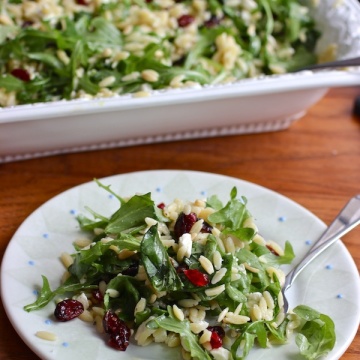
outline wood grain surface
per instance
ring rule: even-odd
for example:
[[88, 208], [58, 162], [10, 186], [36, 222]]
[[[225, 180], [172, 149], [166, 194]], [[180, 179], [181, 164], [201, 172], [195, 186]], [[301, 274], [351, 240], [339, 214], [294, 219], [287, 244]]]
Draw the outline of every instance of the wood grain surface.
[[[10, 163], [0, 165], [0, 255], [1, 259], [13, 234], [25, 218], [46, 201], [63, 191], [82, 183], [90, 181], [95, 177], [99, 178], [116, 174], [142, 170], [171, 169], [196, 170], [222, 174], [239, 178], [267, 187], [288, 197], [307, 208], [328, 224], [351, 196], [360, 193], [360, 120], [352, 115], [354, 100], [360, 93], [360, 88], [341, 88], [332, 90], [301, 119], [285, 131], [164, 143], [64, 155]], [[1, 302], [0, 307], [0, 360], [38, 359], [19, 337], [8, 320]], [[360, 269], [360, 227], [344, 237], [343, 241]], [[360, 360], [360, 336], [359, 332], [342, 359], [347, 360]]]

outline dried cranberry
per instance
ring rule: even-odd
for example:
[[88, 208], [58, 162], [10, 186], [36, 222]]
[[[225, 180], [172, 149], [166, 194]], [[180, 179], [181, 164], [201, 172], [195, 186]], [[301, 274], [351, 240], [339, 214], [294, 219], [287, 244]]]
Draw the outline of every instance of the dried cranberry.
[[25, 82], [26, 82], [30, 81], [30, 75], [28, 71], [24, 69], [20, 68], [16, 68], [11, 71], [11, 75], [12, 75], [17, 78]]
[[32, 21], [26, 20], [28, 21], [24, 21], [22, 24], [22, 28], [24, 28], [31, 27], [34, 23]]
[[131, 334], [130, 330], [123, 320], [119, 319], [119, 318], [115, 313], [109, 310], [105, 313], [103, 320], [104, 331], [110, 335], [108, 342], [109, 346], [121, 351], [125, 351], [129, 344], [130, 334]]
[[210, 224], [205, 221], [204, 220], [201, 231], [203, 233], [211, 233], [213, 228]]
[[266, 245], [266, 247], [270, 252], [276, 256], [280, 256], [280, 254], [274, 249], [269, 245]]
[[177, 19], [179, 27], [186, 27], [190, 25], [195, 19], [192, 15], [186, 14], [185, 14], [181, 16]]
[[212, 333], [210, 341], [211, 347], [214, 349], [221, 347], [223, 342], [222, 339], [224, 338], [225, 334], [225, 333], [224, 329], [220, 326], [209, 326], [207, 329]]
[[134, 262], [134, 263], [130, 265], [127, 269], [122, 270], [121, 272], [123, 275], [132, 276], [132, 277], [137, 275], [138, 274], [139, 264]]
[[100, 291], [99, 289], [95, 289], [97, 290], [93, 290], [91, 294], [92, 294], [92, 297], [95, 302], [99, 302], [98, 303], [103, 301], [104, 300], [104, 296], [103, 295]]
[[203, 273], [196, 269], [189, 269], [183, 271], [184, 274], [191, 283], [196, 286], [201, 287], [205, 286], [209, 284], [209, 279], [208, 275]]
[[222, 340], [220, 336], [215, 332], [212, 332], [210, 340], [211, 347], [214, 349], [220, 348], [222, 345]]
[[109, 310], [105, 313], [105, 314], [103, 318], [103, 325], [105, 332], [109, 334], [116, 333], [119, 325], [120, 320], [117, 315], [113, 312]]
[[188, 269], [187, 265], [185, 264], [181, 264], [176, 268], [176, 272], [179, 274], [183, 273], [184, 271]]
[[57, 305], [54, 312], [55, 317], [60, 321], [65, 322], [73, 319], [79, 316], [84, 310], [83, 304], [77, 300], [69, 299], [65, 299], [57, 304]]
[[205, 27], [210, 28], [214, 27], [218, 25], [219, 25], [220, 21], [220, 19], [214, 15], [212, 15], [208, 20], [204, 22]]
[[85, 6], [89, 5], [88, 0], [76, 0], [76, 2], [78, 5], [82, 5]]
[[156, 206], [160, 209], [164, 209], [165, 208], [165, 204], [162, 202], [163, 203], [160, 203]]
[[177, 240], [185, 233], [189, 233], [192, 227], [198, 219], [195, 213], [191, 213], [187, 215], [182, 212], [183, 213], [180, 213], [174, 227], [174, 230], [175, 240]]
[[223, 327], [219, 326], [210, 326], [206, 329], [212, 332], [216, 332], [222, 339], [225, 335], [225, 329], [224, 331]]
[[125, 351], [129, 345], [130, 331], [127, 327], [125, 324], [126, 330], [121, 329], [120, 327], [119, 332], [118, 334], [111, 334], [109, 339], [108, 342], [109, 346], [121, 351]]

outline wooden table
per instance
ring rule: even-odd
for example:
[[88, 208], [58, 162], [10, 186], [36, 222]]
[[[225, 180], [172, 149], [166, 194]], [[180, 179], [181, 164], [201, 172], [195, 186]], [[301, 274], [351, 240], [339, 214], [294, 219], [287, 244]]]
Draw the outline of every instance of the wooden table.
[[[59, 193], [76, 185], [89, 181], [95, 177], [99, 178], [115, 174], [152, 169], [174, 169], [195, 170], [218, 173], [239, 178], [265, 186], [294, 200], [307, 208], [328, 224], [350, 197], [360, 192], [360, 120], [351, 115], [355, 96], [360, 95], [360, 88], [342, 88], [332, 90], [301, 119], [287, 130], [279, 132], [175, 142], [63, 155], [0, 165], [0, 254], [2, 259], [6, 247], [16, 229], [27, 216], [44, 202]], [[5, 315], [2, 304], [0, 304], [0, 359], [5, 360], [37, 359], [18, 336]], [[360, 227], [342, 238], [360, 270], [360, 248], [359, 243]], [[342, 359], [347, 360], [360, 360], [360, 331]]]

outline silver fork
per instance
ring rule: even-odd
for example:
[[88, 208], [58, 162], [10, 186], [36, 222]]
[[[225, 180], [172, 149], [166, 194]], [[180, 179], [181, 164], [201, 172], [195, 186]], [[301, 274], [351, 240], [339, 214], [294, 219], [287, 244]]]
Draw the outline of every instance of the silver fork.
[[339, 213], [330, 225], [316, 242], [309, 252], [305, 256], [296, 267], [293, 268], [286, 276], [284, 285], [282, 290], [284, 301], [284, 311], [287, 312], [289, 307], [288, 301], [286, 297], [286, 293], [292, 285], [295, 279], [306, 266], [336, 241], [355, 227], [360, 223], [360, 194], [350, 199], [350, 200]]
[[356, 66], [360, 66], [360, 57], [356, 57], [354, 58], [338, 60], [337, 60], [330, 62], [321, 63], [307, 66], [303, 68], [297, 69], [293, 72], [297, 72], [307, 70], [318, 70], [332, 68], [338, 68]]

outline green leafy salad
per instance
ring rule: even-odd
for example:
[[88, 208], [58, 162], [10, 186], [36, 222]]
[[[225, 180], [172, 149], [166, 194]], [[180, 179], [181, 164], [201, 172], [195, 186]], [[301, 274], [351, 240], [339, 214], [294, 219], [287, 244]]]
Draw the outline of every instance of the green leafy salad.
[[128, 346], [145, 346], [154, 342], [163, 343], [170, 347], [178, 347], [185, 359], [241, 360], [246, 358], [253, 347], [286, 346], [293, 333], [300, 352], [306, 359], [317, 359], [333, 349], [335, 342], [334, 322], [328, 317], [302, 304], [285, 314], [282, 292], [284, 277], [281, 265], [290, 263], [294, 257], [293, 248], [288, 241], [283, 248], [274, 241], [266, 239], [260, 235], [253, 218], [247, 209], [247, 200], [243, 197], [238, 197], [236, 188], [231, 189], [229, 201], [224, 205], [215, 194], [204, 200], [199, 198], [193, 202], [176, 199], [170, 204], [155, 204], [149, 193], [124, 199], [97, 180], [98, 185], [119, 200], [120, 206], [109, 218], [90, 210], [91, 218], [80, 215], [78, 221], [82, 230], [91, 236], [74, 241], [75, 251], [72, 255], [65, 253], [60, 256], [66, 269], [60, 286], [55, 290], [51, 290], [48, 279], [43, 275], [43, 286], [35, 302], [24, 307], [27, 312], [37, 310], [55, 301], [54, 315], [60, 321], [76, 321], [83, 320], [95, 324], [100, 336], [104, 336], [109, 346], [124, 352]]
[[126, 94], [148, 95], [154, 90], [199, 86], [233, 82], [245, 78], [284, 73], [316, 62], [314, 50], [319, 34], [306, 6], [297, 0], [88, 0], [2, 0], [0, 4], [0, 107], [67, 99], [109, 97]]

